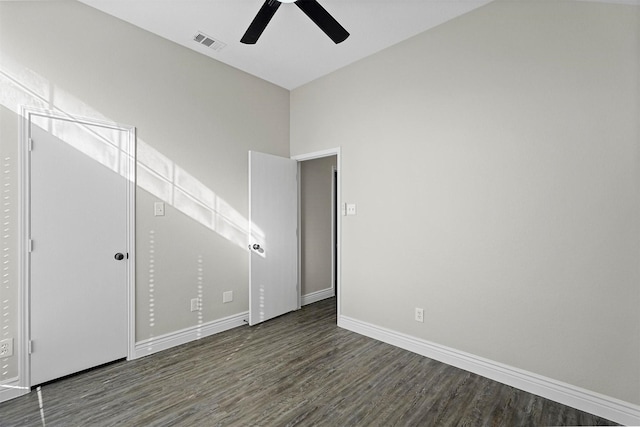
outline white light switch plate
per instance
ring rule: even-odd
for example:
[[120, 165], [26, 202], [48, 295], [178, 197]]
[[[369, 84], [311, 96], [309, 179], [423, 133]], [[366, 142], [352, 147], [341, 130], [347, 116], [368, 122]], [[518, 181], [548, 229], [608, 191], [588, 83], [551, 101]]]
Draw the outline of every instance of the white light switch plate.
[[154, 216], [164, 216], [165, 214], [165, 204], [162, 202], [155, 202], [154, 205]]

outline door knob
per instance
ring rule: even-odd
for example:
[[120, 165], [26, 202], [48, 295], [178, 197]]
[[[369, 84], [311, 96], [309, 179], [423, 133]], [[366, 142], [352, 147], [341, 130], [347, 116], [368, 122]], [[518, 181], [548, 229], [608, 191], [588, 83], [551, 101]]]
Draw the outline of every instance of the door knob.
[[258, 250], [260, 249], [260, 245], [258, 244], [254, 244], [253, 247], [254, 250]]
[[124, 259], [124, 255], [121, 253], [116, 253], [114, 257], [117, 260], [122, 260]]

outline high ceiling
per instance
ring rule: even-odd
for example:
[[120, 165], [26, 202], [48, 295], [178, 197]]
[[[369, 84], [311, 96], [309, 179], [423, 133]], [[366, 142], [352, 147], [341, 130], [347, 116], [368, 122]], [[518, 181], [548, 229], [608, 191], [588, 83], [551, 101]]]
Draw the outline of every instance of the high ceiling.
[[[240, 43], [240, 39], [265, 0], [79, 0], [84, 3], [158, 35], [287, 89], [292, 89], [490, 2], [492, 0], [317, 0], [350, 33], [350, 37], [336, 46], [295, 4], [282, 4], [255, 46]], [[193, 39], [198, 31], [227, 45], [217, 51], [197, 43]]]
[[[239, 42], [242, 36], [265, 0], [79, 0], [84, 3], [179, 44], [287, 89], [292, 89], [484, 5], [493, 0], [317, 0], [349, 32], [351, 36], [340, 44], [335, 44], [294, 4], [282, 3], [256, 45], [246, 45]], [[195, 42], [194, 37], [199, 31], [218, 41], [212, 45], [223, 49], [215, 50]], [[564, 0], [569, 1], [591, 1], [640, 5], [640, 0]]]

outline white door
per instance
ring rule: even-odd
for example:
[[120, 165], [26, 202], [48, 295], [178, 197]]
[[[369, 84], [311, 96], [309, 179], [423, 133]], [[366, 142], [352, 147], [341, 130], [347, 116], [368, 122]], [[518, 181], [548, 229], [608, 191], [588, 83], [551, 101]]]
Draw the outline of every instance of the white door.
[[297, 258], [298, 254], [297, 243], [297, 162], [291, 159], [255, 152], [249, 152], [249, 177], [250, 187], [249, 192], [250, 254], [250, 299], [249, 324], [254, 325], [294, 310], [298, 309]]
[[35, 385], [108, 362], [126, 357], [128, 344], [127, 273], [127, 179], [44, 130], [32, 124], [30, 128], [34, 151], [30, 152], [31, 214], [31, 237], [33, 246], [30, 261], [30, 336], [32, 341], [31, 368], [31, 385]]

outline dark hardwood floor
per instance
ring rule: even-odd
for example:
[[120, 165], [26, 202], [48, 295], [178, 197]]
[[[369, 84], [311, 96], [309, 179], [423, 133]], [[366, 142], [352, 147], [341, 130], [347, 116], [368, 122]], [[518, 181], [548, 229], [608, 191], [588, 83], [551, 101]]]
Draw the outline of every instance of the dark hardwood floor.
[[28, 395], [0, 404], [0, 426], [42, 426], [44, 421], [47, 426], [328, 426], [528, 426], [557, 425], [616, 425], [608, 421], [441, 363], [336, 327], [335, 299], [320, 302], [255, 327], [242, 327], [130, 362], [122, 361], [47, 384]]

